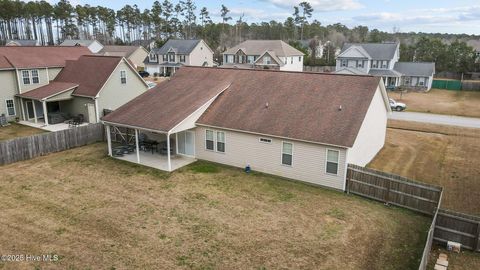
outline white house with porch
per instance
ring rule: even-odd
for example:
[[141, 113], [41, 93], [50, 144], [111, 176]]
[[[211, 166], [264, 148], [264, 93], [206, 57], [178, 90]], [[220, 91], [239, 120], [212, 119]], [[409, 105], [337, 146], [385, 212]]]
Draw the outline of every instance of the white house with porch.
[[384, 83], [388, 89], [392, 89], [401, 86], [410, 88], [430, 90], [435, 72], [435, 63], [399, 62], [400, 56], [400, 43], [388, 42], [383, 43], [345, 43], [340, 53], [337, 57], [336, 64], [336, 73], [340, 74], [359, 75], [371, 75], [383, 78]]

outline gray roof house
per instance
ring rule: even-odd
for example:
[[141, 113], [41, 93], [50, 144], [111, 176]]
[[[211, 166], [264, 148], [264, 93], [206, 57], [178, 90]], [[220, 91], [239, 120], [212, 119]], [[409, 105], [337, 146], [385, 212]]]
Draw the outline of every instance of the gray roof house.
[[14, 40], [7, 40], [5, 44], [5, 46], [39, 46], [39, 44], [38, 40], [21, 39], [18, 39]]
[[298, 50], [281, 40], [248, 40], [226, 50], [223, 54], [223, 65], [220, 67], [229, 68], [260, 69], [272, 69], [288, 71], [303, 71], [303, 61], [304, 53]]
[[86, 47], [93, 53], [99, 53], [104, 47], [101, 43], [96, 40], [91, 40], [71, 39], [66, 39], [59, 45], [62, 46], [81, 46]]
[[390, 88], [394, 88], [400, 86], [430, 90], [433, 80], [433, 76], [435, 72], [435, 63], [422, 63], [410, 62], [412, 63], [399, 62], [400, 56], [400, 43], [385, 42], [387, 43], [345, 43], [340, 53], [337, 57], [336, 69], [336, 73], [356, 75], [361, 74], [367, 74], [383, 78], [385, 85]]
[[214, 66], [213, 57], [214, 52], [213, 51], [204, 40], [200, 39], [192, 40], [169, 39], [161, 48], [156, 48], [152, 49], [144, 61], [145, 66], [145, 70], [151, 74], [161, 74], [164, 76], [168, 76], [174, 73], [179, 68], [184, 65], [191, 66]]

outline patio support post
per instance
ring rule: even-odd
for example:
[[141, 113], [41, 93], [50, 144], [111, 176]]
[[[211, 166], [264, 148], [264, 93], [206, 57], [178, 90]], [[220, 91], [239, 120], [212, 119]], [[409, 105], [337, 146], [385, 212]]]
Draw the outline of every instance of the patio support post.
[[32, 101], [32, 105], [34, 114], [34, 122], [37, 123], [38, 121], [37, 113], [36, 108], [35, 100], [30, 100]]
[[110, 126], [108, 125], [106, 125], [107, 139], [108, 151], [108, 155], [111, 156], [112, 156], [112, 150], [111, 135]]
[[140, 163], [140, 157], [139, 140], [139, 136], [138, 136], [139, 134], [138, 129], [135, 129], [135, 134], [136, 146], [137, 162], [139, 165]]
[[24, 102], [23, 98], [20, 98], [20, 104], [22, 115], [23, 120], [26, 121], [27, 121], [27, 118], [25, 114]]
[[170, 148], [171, 150], [170, 141], [170, 133], [167, 133], [167, 153], [168, 167], [168, 171], [171, 172], [172, 170], [171, 165], [171, 161]]
[[175, 133], [175, 140], [176, 144], [175, 142], [176, 146], [175, 147], [177, 148], [175, 150], [177, 151], [174, 153], [178, 154], [178, 133]]
[[45, 122], [45, 126], [48, 126], [49, 125], [47, 112], [47, 108], [46, 101], [42, 101], [43, 110], [44, 120]]

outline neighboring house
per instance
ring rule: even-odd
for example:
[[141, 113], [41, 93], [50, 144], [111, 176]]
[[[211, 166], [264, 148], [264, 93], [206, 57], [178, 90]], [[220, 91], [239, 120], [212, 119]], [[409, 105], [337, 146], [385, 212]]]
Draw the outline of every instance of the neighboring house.
[[206, 66], [211, 67], [214, 65], [213, 60], [213, 50], [202, 40], [184, 40], [170, 39], [160, 48], [155, 48], [150, 52], [149, 56], [145, 58], [145, 70], [151, 74], [161, 74], [164, 76], [168, 76], [175, 73], [177, 69], [183, 66]]
[[385, 142], [387, 118], [389, 111], [388, 98], [383, 82], [372, 76], [357, 76], [300, 72], [191, 67], [184, 67], [169, 81], [161, 84], [102, 118], [107, 128], [109, 155], [120, 154], [112, 149], [111, 131], [123, 128], [134, 129], [136, 136], [132, 139], [139, 145], [145, 137], [159, 142], [162, 155], [138, 151], [133, 154], [121, 154], [118, 158], [165, 170], [172, 171], [198, 159], [220, 163], [242, 168], [249, 166], [254, 170], [345, 191], [347, 164], [365, 165], [373, 159]]
[[103, 48], [104, 47], [101, 43], [96, 40], [80, 40], [70, 39], [68, 40], [63, 40], [65, 41], [61, 43], [60, 46], [80, 46], [87, 47], [92, 53], [96, 53], [100, 52]]
[[15, 97], [15, 95], [24, 93], [36, 88], [49, 84], [50, 81], [55, 79], [58, 74], [65, 66], [67, 60], [77, 60], [80, 56], [92, 54], [87, 48], [81, 47], [64, 47], [42, 46], [33, 47], [15, 46], [0, 47], [0, 114], [5, 114], [10, 121], [23, 117], [19, 99]]
[[144, 61], [146, 57], [147, 57], [149, 53], [144, 47], [140, 46], [104, 46], [102, 50], [97, 54], [107, 56], [117, 56], [124, 57], [132, 63], [137, 70], [145, 68]]
[[7, 40], [5, 46], [39, 46], [39, 42], [36, 40], [32, 40], [26, 39], [24, 40]]
[[16, 95], [19, 99], [24, 121], [28, 121], [44, 125], [62, 123], [74, 117], [80, 118], [89, 123], [97, 123], [104, 114], [114, 110], [146, 91], [148, 87], [144, 80], [140, 77], [133, 66], [124, 57], [110, 56], [84, 55], [75, 60], [67, 60], [67, 64], [53, 80], [47, 84]]
[[[309, 40], [300, 40], [298, 41], [302, 47], [306, 50], [307, 50], [309, 56], [312, 56], [312, 50], [311, 45], [312, 39], [307, 39]], [[315, 54], [315, 58], [320, 59], [318, 58], [322, 58], [323, 54], [324, 47], [321, 40], [317, 40], [318, 44], [316, 47]]]
[[[336, 73], [356, 75], [361, 74], [367, 74], [383, 78], [385, 85], [391, 87], [404, 86], [430, 90], [433, 80], [433, 75], [435, 72], [435, 63], [422, 63], [412, 62], [408, 64], [404, 63], [396, 65], [400, 58], [400, 43], [395, 43], [388, 42], [384, 43], [345, 43], [340, 54], [337, 56], [336, 65]], [[433, 73], [426, 72], [427, 66]], [[409, 69], [408, 72], [405, 68], [407, 65]]]
[[223, 63], [222, 67], [229, 68], [264, 69], [272, 69], [286, 71], [303, 71], [303, 63], [304, 53], [298, 50], [281, 40], [248, 40], [226, 50], [223, 54]]

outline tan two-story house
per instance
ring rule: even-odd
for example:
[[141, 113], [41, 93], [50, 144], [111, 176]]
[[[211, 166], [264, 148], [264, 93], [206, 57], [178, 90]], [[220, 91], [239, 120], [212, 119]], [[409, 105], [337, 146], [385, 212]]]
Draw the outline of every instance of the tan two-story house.
[[154, 48], [144, 62], [146, 71], [153, 75], [156, 74], [166, 76], [173, 74], [182, 66], [204, 66], [211, 67], [214, 65], [213, 58], [214, 51], [202, 40], [184, 40], [170, 39], [160, 48]]

